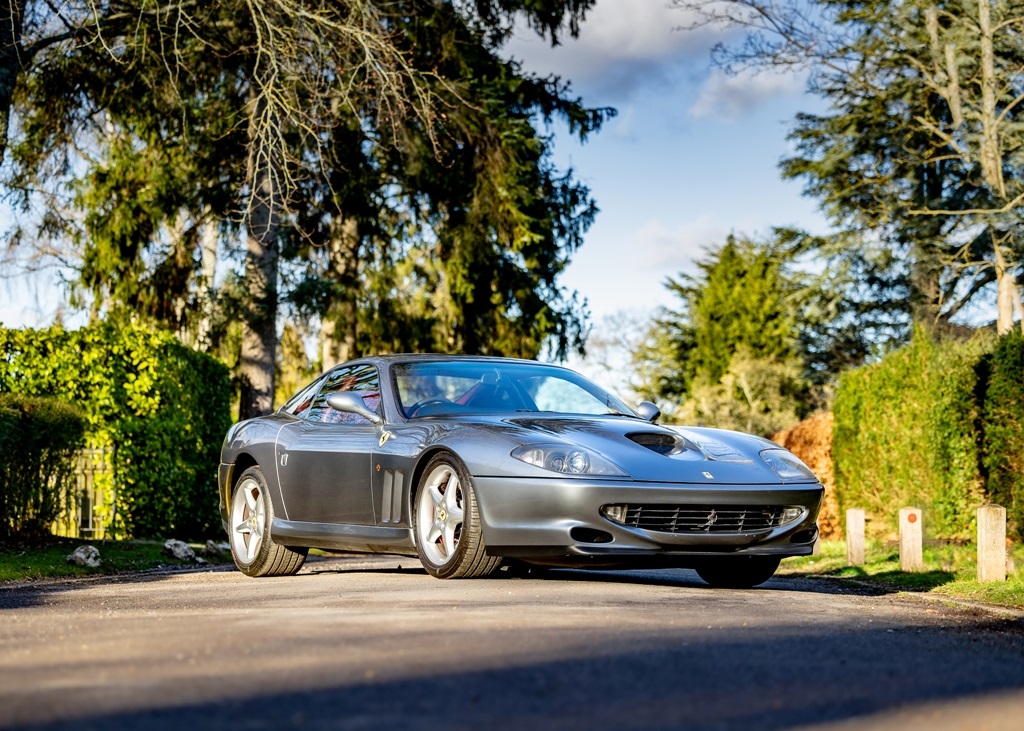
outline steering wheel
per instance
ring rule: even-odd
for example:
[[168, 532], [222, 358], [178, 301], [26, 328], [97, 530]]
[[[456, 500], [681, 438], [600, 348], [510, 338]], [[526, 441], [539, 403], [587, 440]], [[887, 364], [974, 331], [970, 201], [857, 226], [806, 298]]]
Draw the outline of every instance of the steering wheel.
[[451, 405], [452, 402], [443, 398], [430, 398], [418, 402], [411, 407], [409, 411], [409, 416], [412, 417], [416, 415], [422, 409], [431, 405]]

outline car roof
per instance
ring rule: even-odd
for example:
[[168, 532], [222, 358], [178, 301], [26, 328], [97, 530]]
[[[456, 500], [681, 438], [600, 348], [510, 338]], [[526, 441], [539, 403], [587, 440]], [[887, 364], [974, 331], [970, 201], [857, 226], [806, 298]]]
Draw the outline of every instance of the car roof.
[[371, 356], [355, 359], [346, 363], [339, 364], [328, 370], [341, 366], [358, 363], [373, 363], [381, 365], [389, 365], [394, 363], [427, 361], [440, 362], [456, 362], [460, 361], [469, 362], [515, 363], [540, 365], [556, 367], [562, 367], [555, 364], [543, 363], [535, 360], [495, 356], [475, 355], [440, 354], [419, 354], [391, 354]]

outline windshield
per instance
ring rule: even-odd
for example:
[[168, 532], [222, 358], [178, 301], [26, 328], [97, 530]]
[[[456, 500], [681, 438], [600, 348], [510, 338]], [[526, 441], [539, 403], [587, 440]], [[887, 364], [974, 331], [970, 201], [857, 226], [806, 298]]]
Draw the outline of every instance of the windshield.
[[393, 370], [398, 397], [404, 416], [413, 417], [488, 412], [553, 412], [573, 414], [636, 416], [635, 412], [619, 399], [572, 371], [542, 364], [474, 361], [407, 362], [394, 366]]

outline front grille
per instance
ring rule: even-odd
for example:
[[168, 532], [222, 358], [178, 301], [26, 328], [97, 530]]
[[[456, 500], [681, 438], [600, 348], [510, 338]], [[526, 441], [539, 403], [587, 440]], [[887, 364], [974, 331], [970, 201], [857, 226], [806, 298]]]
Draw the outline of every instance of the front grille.
[[635, 505], [629, 504], [623, 524], [645, 530], [672, 533], [709, 533], [722, 534], [755, 532], [781, 526], [785, 508], [781, 506], [711, 506]]

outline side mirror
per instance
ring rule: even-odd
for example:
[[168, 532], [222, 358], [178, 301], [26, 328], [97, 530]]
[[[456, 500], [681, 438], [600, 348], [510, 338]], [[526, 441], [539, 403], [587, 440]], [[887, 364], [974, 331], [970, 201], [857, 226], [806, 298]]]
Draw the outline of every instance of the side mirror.
[[330, 394], [327, 398], [327, 404], [332, 408], [339, 411], [347, 413], [353, 413], [362, 416], [375, 425], [382, 425], [383, 419], [377, 412], [370, 409], [359, 394], [351, 391], [343, 391]]
[[661, 411], [654, 403], [647, 401], [641, 401], [637, 407], [637, 413], [644, 419], [653, 423], [656, 422], [661, 415]]

